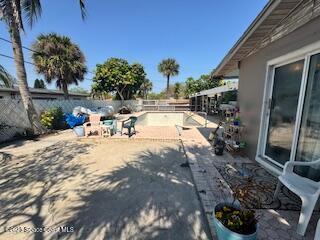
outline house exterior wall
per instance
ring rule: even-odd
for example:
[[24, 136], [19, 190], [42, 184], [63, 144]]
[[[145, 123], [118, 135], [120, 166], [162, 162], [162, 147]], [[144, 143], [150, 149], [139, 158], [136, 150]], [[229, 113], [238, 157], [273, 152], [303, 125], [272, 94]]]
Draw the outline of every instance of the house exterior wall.
[[239, 86], [238, 99], [240, 110], [240, 115], [243, 123], [246, 127], [245, 137], [248, 144], [247, 153], [251, 160], [255, 158], [257, 148], [259, 133], [261, 111], [263, 98], [266, 75], [267, 63], [270, 60], [281, 56], [320, 40], [320, 16], [282, 38], [268, 45], [257, 52], [241, 61], [240, 66]]

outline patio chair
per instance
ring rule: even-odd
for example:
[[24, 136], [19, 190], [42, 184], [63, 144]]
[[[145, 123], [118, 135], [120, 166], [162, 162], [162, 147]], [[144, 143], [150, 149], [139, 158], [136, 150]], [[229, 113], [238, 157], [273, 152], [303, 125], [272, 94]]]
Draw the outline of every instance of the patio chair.
[[[131, 137], [133, 133], [134, 134], [136, 133], [135, 126], [136, 120], [137, 122], [137, 117], [131, 116], [132, 117], [128, 117], [130, 118], [122, 122], [121, 131], [121, 136], [123, 133], [123, 129], [126, 128], [128, 129], [128, 136]], [[132, 129], [134, 130], [132, 133]]]
[[111, 119], [113, 120], [105, 120], [103, 121], [103, 125], [111, 126], [110, 127], [111, 135], [113, 135], [117, 133], [117, 120], [115, 119]]
[[286, 186], [290, 190], [296, 194], [300, 197], [302, 201], [302, 205], [298, 224], [297, 229], [297, 233], [303, 236], [305, 234], [307, 227], [315, 206], [320, 194], [320, 182], [317, 182], [299, 175], [294, 172], [294, 166], [311, 166], [316, 164], [320, 164], [320, 159], [312, 162], [300, 162], [296, 161], [292, 162], [287, 162], [284, 167], [283, 172], [278, 178], [278, 183], [274, 195], [274, 200], [278, 196], [282, 184]]
[[97, 132], [100, 137], [102, 134], [101, 124], [100, 120], [101, 116], [98, 114], [90, 114], [89, 117], [89, 122], [87, 122], [83, 124], [85, 136], [88, 137], [90, 133], [94, 133]]
[[317, 226], [314, 240], [320, 240], [320, 220], [319, 218]]

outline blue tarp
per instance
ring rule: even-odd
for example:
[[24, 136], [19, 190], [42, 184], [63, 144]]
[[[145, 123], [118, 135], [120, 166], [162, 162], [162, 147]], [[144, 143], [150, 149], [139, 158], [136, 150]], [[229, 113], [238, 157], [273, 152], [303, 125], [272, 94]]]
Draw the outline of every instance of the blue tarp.
[[75, 126], [82, 125], [85, 121], [86, 116], [85, 115], [79, 116], [75, 116], [72, 114], [65, 114], [65, 119], [66, 123], [71, 127], [69, 128], [74, 128]]

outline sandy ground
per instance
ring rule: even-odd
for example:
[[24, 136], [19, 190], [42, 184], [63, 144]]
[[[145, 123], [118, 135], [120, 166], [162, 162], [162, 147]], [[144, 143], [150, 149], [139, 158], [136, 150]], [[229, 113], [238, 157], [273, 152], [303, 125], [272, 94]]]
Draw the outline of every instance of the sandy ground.
[[208, 239], [209, 235], [192, 180], [190, 170], [186, 168], [181, 168], [180, 164], [186, 160], [181, 144], [177, 142], [166, 142], [132, 141], [122, 140], [94, 143], [73, 140], [72, 135], [65, 134], [63, 140], [57, 136], [48, 137], [38, 142], [22, 143], [5, 147], [0, 150], [0, 208], [0, 239]]

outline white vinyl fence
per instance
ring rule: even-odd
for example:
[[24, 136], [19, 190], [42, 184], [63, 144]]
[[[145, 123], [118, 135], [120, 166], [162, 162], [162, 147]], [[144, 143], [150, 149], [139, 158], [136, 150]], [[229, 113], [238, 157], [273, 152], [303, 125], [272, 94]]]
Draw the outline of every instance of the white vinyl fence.
[[[3, 142], [13, 138], [18, 135], [24, 134], [25, 130], [30, 127], [26, 112], [21, 101], [22, 100], [4, 99], [0, 99], [0, 142]], [[56, 107], [61, 107], [64, 113], [71, 113], [74, 107], [78, 106], [82, 106], [91, 109], [95, 109], [100, 107], [111, 106], [117, 111], [121, 105], [121, 101], [93, 100], [43, 100], [35, 99], [33, 101], [37, 112], [40, 113], [51, 108]], [[133, 100], [125, 101], [124, 105], [130, 108], [135, 111], [141, 111], [142, 107], [142, 102]]]

